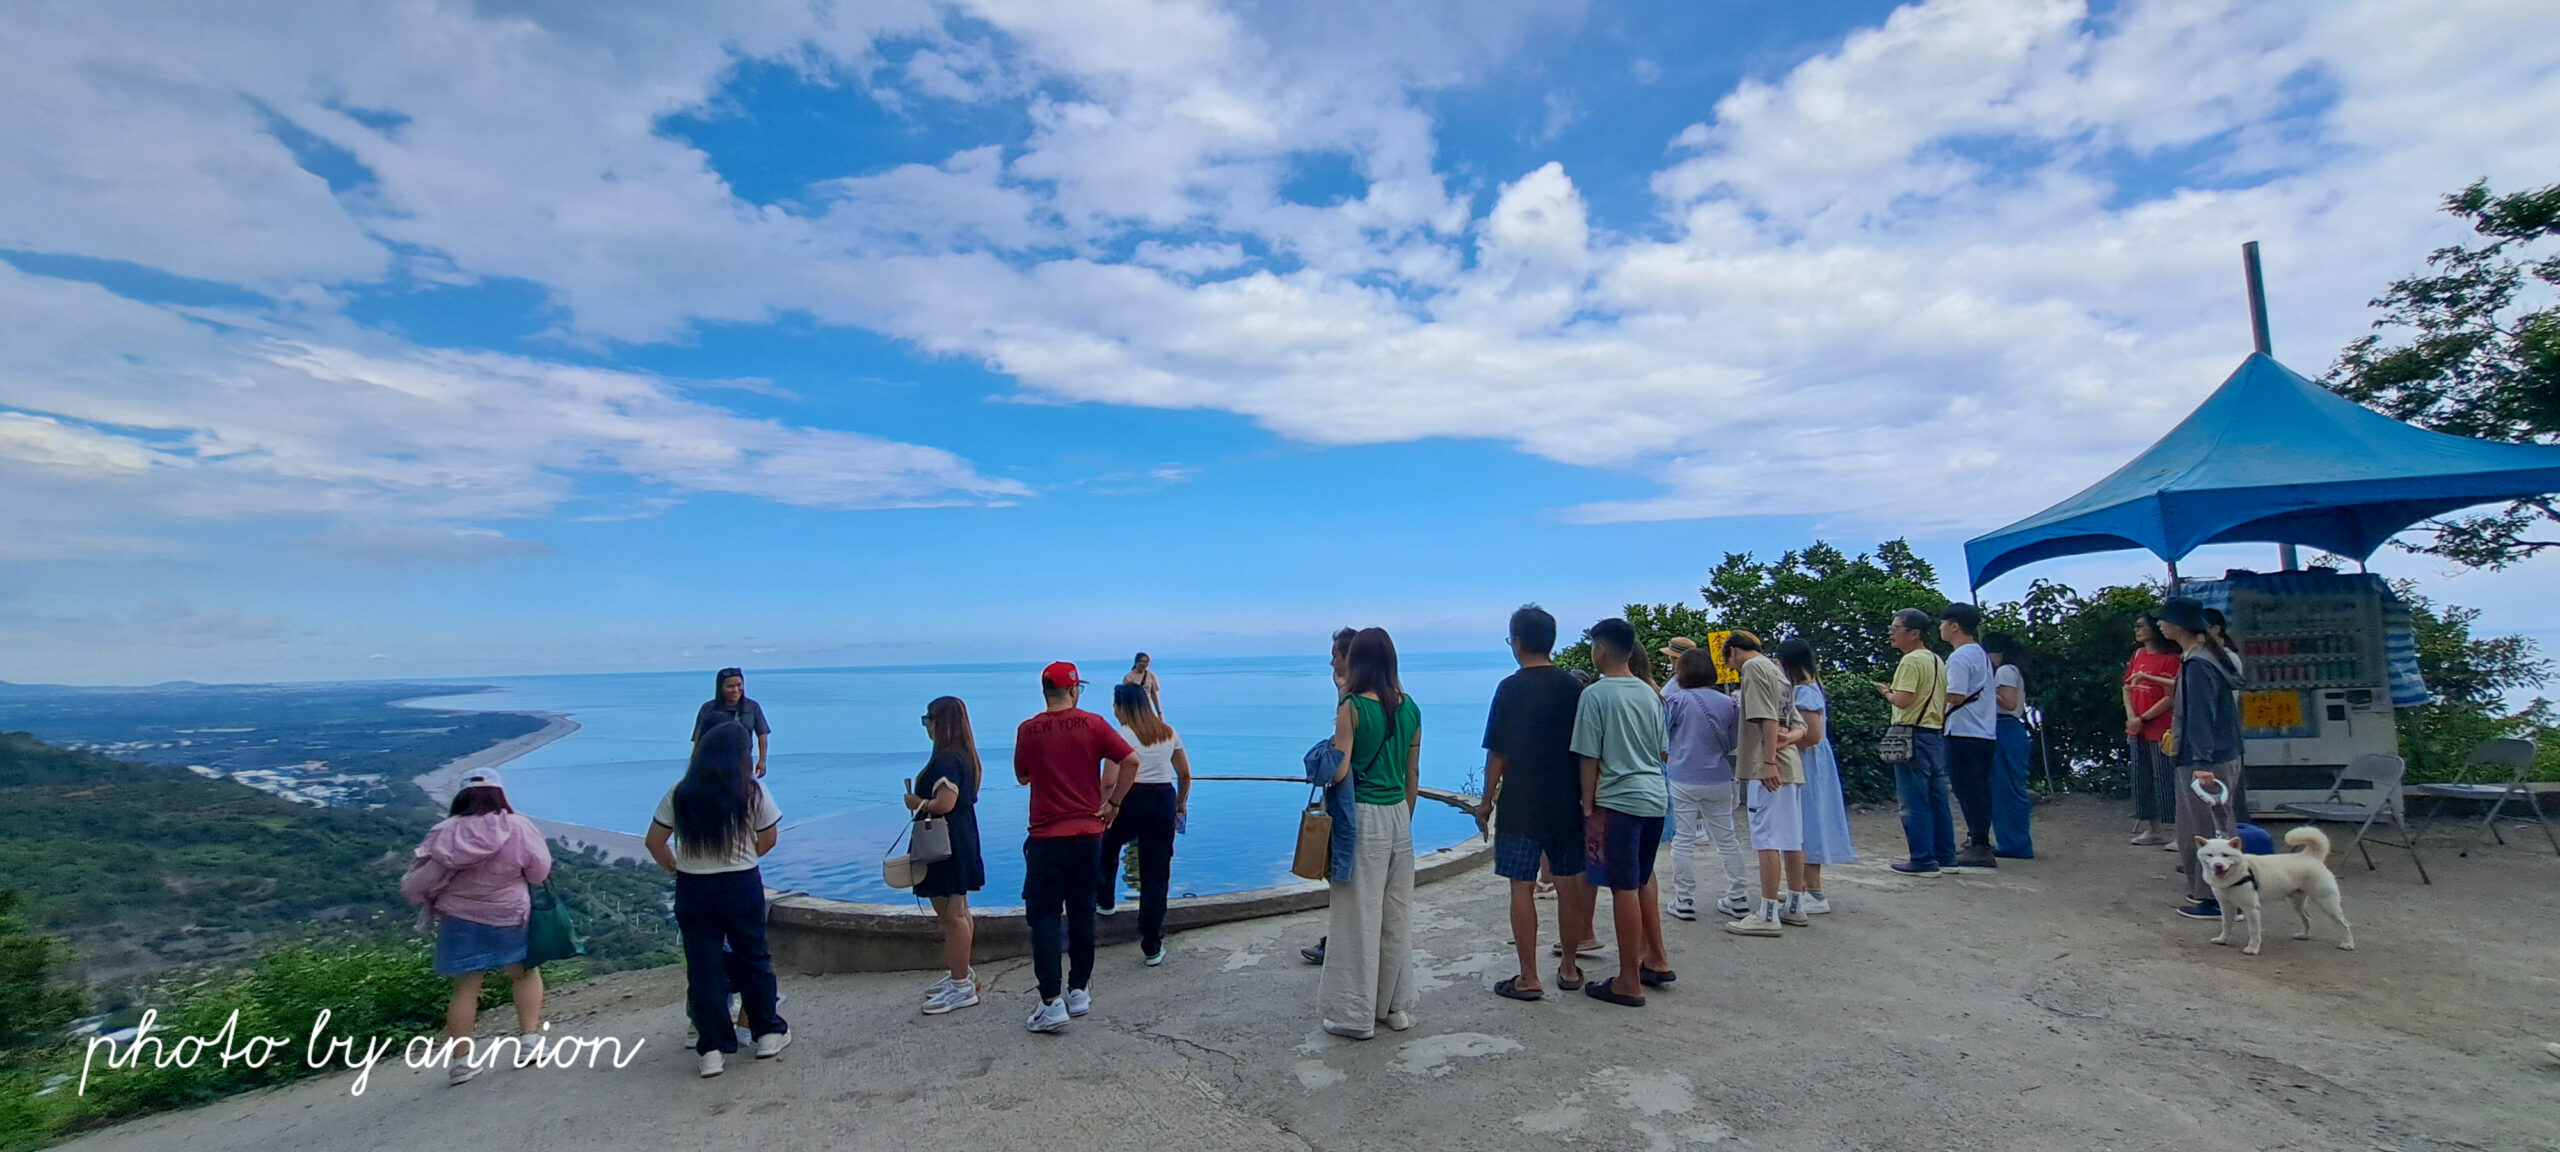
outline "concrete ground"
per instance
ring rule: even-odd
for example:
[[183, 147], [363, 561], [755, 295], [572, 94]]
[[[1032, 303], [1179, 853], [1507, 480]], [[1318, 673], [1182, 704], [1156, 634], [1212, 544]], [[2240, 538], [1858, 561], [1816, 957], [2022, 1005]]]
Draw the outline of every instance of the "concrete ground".
[[356, 1099], [344, 1074], [135, 1123], [78, 1141], [78, 1149], [608, 1149], [730, 1146], [769, 1149], [1420, 1149], [1594, 1148], [1939, 1149], [2543, 1149], [2560, 1147], [2560, 1065], [2540, 1049], [2560, 1028], [2560, 860], [2532, 837], [2461, 860], [2442, 839], [2423, 888], [2403, 852], [2376, 851], [2378, 872], [2344, 849], [2335, 858], [2360, 950], [2292, 940], [2281, 920], [2258, 958], [2206, 943], [2216, 927], [2172, 915], [2174, 855], [2128, 845], [2119, 805], [2081, 799], [2040, 810], [2040, 859], [1970, 876], [1912, 881], [1884, 869], [1901, 837], [1889, 812], [1855, 817], [1867, 863], [1833, 869], [1835, 913], [1775, 941], [1730, 937], [1707, 920], [1667, 925], [1679, 982], [1636, 1011], [1560, 992], [1535, 1005], [1495, 998], [1489, 986], [1511, 968], [1503, 884], [1481, 871], [1422, 890], [1416, 918], [1424, 989], [1415, 1030], [1358, 1043], [1321, 1034], [1314, 1009], [1317, 974], [1295, 952], [1324, 929], [1321, 912], [1227, 926], [1176, 937], [1169, 965], [1146, 970], [1130, 945], [1102, 953], [1092, 1014], [1058, 1038], [1026, 1035], [1028, 963], [990, 965], [987, 1003], [944, 1018], [914, 1012], [927, 973], [783, 978], [797, 1044], [777, 1061], [737, 1060], [715, 1080], [695, 1077], [674, 970], [625, 974], [564, 990], [553, 999], [558, 1030], [648, 1040], [626, 1069], [501, 1071], [449, 1090], [439, 1074], [389, 1067]]

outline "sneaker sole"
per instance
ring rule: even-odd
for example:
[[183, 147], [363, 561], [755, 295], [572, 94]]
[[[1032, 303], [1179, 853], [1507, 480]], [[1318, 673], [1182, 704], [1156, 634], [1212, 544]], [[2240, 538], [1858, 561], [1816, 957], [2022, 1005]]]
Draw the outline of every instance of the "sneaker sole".
[[1677, 919], [1685, 921], [1693, 921], [1698, 917], [1695, 911], [1670, 910], [1668, 914]]
[[1027, 1025], [1027, 1031], [1037, 1034], [1057, 1034], [1062, 1033], [1068, 1028], [1068, 1022], [1062, 1021], [1053, 1024], [1043, 1024], [1035, 1023]]
[[924, 1015], [937, 1015], [946, 1014], [963, 1008], [975, 1006], [980, 1002], [979, 998], [973, 995], [964, 1001], [946, 1004], [935, 1004], [927, 1005], [923, 1010]]

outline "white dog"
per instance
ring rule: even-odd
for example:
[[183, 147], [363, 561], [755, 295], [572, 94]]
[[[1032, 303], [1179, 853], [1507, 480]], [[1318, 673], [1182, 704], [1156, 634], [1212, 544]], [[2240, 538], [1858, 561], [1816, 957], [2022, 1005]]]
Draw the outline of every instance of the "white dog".
[[2247, 855], [2235, 837], [2198, 837], [2197, 861], [2217, 895], [2222, 914], [2222, 932], [2212, 939], [2213, 944], [2227, 944], [2235, 914], [2247, 923], [2248, 941], [2242, 952], [2251, 956], [2260, 953], [2263, 933], [2262, 899], [2275, 896], [2290, 900], [2303, 925], [2293, 939], [2311, 939], [2311, 922], [2306, 903], [2314, 904], [2343, 930], [2339, 949], [2354, 950], [2352, 928], [2343, 914], [2337, 881], [2325, 863], [2331, 842], [2320, 829], [2307, 825], [2289, 830], [2283, 839], [2297, 851], [2279, 855]]

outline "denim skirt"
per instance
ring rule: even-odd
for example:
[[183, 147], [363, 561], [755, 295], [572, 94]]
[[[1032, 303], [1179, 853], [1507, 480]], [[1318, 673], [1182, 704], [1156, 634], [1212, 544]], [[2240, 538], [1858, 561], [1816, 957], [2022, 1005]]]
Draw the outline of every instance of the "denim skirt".
[[529, 925], [524, 924], [508, 927], [487, 925], [452, 916], [439, 917], [439, 927], [433, 961], [434, 972], [444, 976], [459, 976], [483, 972], [522, 962], [528, 954]]

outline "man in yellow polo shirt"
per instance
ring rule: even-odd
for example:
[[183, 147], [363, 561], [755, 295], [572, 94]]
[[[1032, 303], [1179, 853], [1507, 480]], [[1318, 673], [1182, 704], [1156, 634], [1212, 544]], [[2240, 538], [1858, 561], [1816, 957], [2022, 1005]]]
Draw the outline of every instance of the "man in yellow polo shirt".
[[1893, 764], [1910, 858], [1890, 865], [1898, 874], [1932, 876], [1958, 870], [1945, 732], [1947, 674], [1944, 662], [1926, 646], [1925, 631], [1934, 623], [1930, 614], [1914, 607], [1896, 611], [1889, 625], [1888, 640], [1902, 654], [1892, 680], [1874, 682], [1893, 708], [1891, 723], [1911, 727], [1910, 758]]

